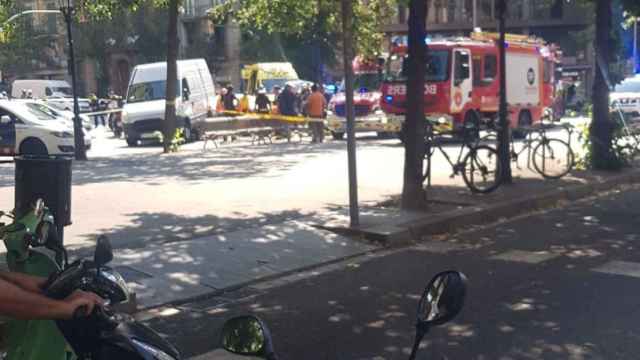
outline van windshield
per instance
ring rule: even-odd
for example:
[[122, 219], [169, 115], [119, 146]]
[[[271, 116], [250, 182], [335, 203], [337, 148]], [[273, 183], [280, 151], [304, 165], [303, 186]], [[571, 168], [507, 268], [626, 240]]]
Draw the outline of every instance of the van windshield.
[[46, 90], [46, 94], [47, 96], [60, 97], [69, 97], [73, 96], [72, 93], [72, 89], [69, 87], [47, 87]]
[[[129, 88], [127, 99], [127, 103], [133, 103], [160, 100], [164, 100], [166, 97], [166, 80], [159, 80], [157, 81], [144, 82], [132, 84]], [[177, 82], [176, 95], [180, 94], [180, 82]]]
[[[426, 73], [425, 80], [428, 82], [440, 82], [448, 80], [448, 75], [450, 52], [446, 50], [429, 50], [426, 66]], [[392, 82], [397, 81], [407, 81], [408, 65], [407, 56], [394, 54], [389, 58], [385, 79]]]
[[291, 79], [279, 78], [274, 78], [270, 79], [264, 79], [262, 80], [262, 84], [264, 87], [267, 93], [271, 93], [273, 90], [273, 88], [277, 86], [283, 89], [286, 83], [290, 81], [291, 81]]

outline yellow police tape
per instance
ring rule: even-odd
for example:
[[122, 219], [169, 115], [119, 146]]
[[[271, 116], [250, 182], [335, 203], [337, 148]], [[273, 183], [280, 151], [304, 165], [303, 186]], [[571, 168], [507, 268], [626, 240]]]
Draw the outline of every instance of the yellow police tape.
[[304, 124], [310, 122], [324, 122], [324, 119], [318, 118], [312, 118], [301, 116], [290, 116], [278, 114], [264, 113], [256, 113], [254, 112], [248, 113], [236, 111], [231, 111], [227, 110], [219, 113], [219, 114], [235, 116], [239, 116], [248, 117], [252, 119], [261, 120], [276, 120], [294, 123]]

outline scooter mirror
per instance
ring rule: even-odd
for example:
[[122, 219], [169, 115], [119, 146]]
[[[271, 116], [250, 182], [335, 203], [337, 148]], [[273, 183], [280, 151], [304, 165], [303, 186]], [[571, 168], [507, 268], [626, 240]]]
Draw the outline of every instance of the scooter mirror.
[[463, 273], [456, 271], [446, 271], [436, 275], [428, 284], [419, 303], [417, 316], [419, 325], [426, 326], [435, 326], [443, 324], [453, 319], [461, 310], [464, 304], [467, 284], [467, 278]]
[[101, 267], [107, 264], [112, 261], [113, 255], [111, 243], [109, 239], [106, 236], [102, 235], [98, 237], [94, 257], [94, 262], [97, 267]]
[[232, 353], [245, 356], [250, 356], [266, 358], [269, 353], [272, 353], [269, 334], [261, 320], [253, 316], [240, 316], [228, 320], [223, 326], [221, 344], [224, 349]]

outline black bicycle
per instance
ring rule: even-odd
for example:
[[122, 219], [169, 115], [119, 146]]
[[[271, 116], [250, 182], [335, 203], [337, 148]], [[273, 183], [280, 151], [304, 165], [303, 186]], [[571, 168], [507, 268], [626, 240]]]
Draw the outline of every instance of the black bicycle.
[[[510, 155], [511, 160], [518, 165], [518, 159], [526, 151], [527, 168], [532, 169], [547, 179], [557, 179], [561, 178], [570, 172], [575, 165], [575, 155], [572, 150], [570, 142], [573, 131], [573, 126], [565, 124], [560, 125], [537, 123], [530, 126], [518, 129], [526, 135], [522, 142], [522, 147], [517, 151], [512, 137]], [[568, 142], [560, 139], [548, 137], [547, 131], [562, 129], [567, 133]], [[494, 132], [489, 134], [481, 138], [479, 142], [484, 143], [493, 141], [497, 141], [497, 136]]]
[[425, 132], [425, 170], [423, 178], [423, 182], [428, 179], [430, 186], [431, 168], [431, 160], [437, 148], [451, 166], [452, 170], [451, 178], [461, 174], [466, 185], [473, 193], [490, 193], [500, 186], [502, 178], [502, 171], [497, 151], [493, 148], [487, 145], [482, 145], [478, 143], [477, 138], [473, 135], [478, 129], [468, 128], [462, 128], [462, 143], [455, 162], [444, 149], [444, 139], [441, 135], [447, 135], [442, 133], [436, 134], [433, 129], [436, 124], [428, 123]]

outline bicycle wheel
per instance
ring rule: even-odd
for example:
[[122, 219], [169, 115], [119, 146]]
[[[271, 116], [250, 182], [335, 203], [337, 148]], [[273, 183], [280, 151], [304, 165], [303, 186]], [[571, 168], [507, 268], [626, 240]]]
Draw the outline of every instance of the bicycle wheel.
[[534, 148], [531, 155], [534, 169], [545, 178], [550, 179], [558, 179], [566, 175], [572, 169], [575, 164], [575, 156], [569, 145], [565, 141], [557, 139], [542, 139]]
[[471, 191], [477, 193], [488, 193], [494, 191], [501, 184], [502, 171], [497, 151], [489, 146], [481, 145], [480, 146], [472, 147], [464, 159], [464, 168], [462, 173], [464, 182]]

